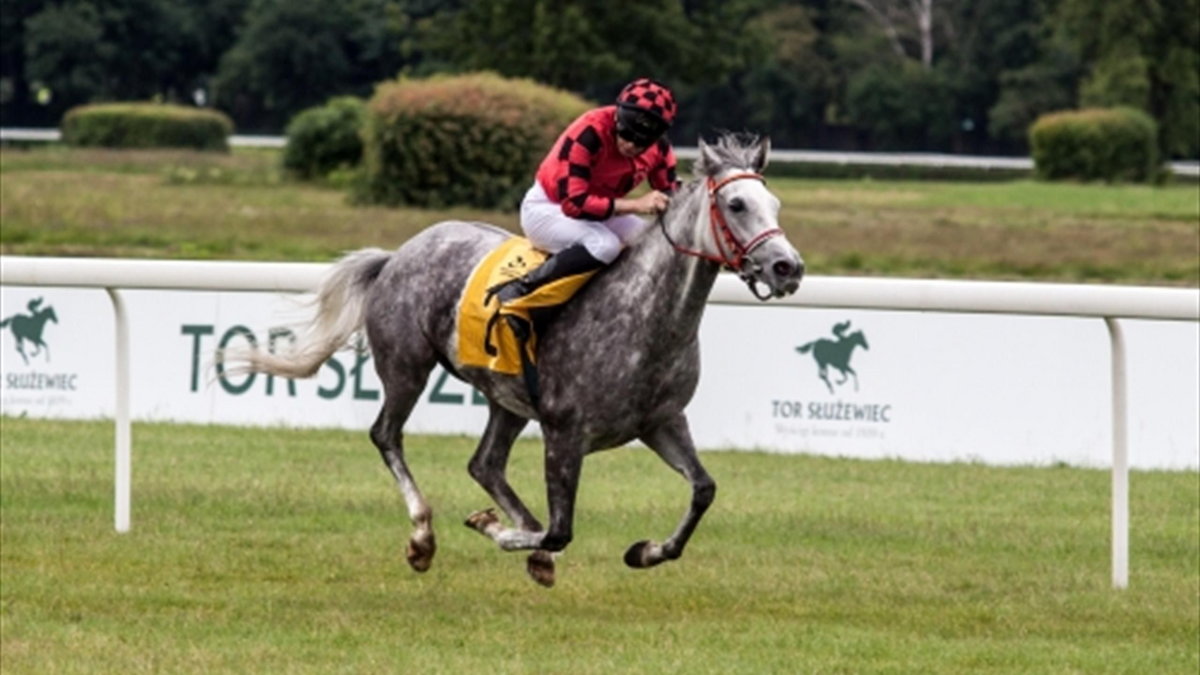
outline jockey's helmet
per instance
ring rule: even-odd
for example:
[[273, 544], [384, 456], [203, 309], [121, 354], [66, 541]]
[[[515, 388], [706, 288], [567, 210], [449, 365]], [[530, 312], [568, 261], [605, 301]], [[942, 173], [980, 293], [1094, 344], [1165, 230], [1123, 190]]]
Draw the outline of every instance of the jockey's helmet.
[[642, 147], [647, 147], [663, 136], [674, 120], [677, 108], [672, 92], [665, 85], [647, 78], [639, 78], [626, 85], [617, 97], [617, 132], [620, 137]]

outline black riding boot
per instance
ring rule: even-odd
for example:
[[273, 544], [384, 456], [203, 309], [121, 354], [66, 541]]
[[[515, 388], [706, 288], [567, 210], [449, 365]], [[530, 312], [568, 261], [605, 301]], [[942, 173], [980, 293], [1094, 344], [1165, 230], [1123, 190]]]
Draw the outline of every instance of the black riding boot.
[[604, 267], [606, 263], [594, 258], [583, 244], [575, 244], [551, 256], [541, 265], [521, 277], [506, 283], [496, 292], [501, 305], [529, 294], [540, 287], [552, 281]]

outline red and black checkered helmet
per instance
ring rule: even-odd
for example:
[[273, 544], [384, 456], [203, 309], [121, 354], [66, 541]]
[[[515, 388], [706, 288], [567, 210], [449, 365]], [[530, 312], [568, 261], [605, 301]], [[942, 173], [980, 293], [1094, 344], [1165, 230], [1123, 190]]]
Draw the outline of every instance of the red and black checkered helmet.
[[672, 92], [665, 85], [647, 78], [639, 78], [625, 86], [617, 97], [617, 134], [638, 146], [648, 146], [662, 137], [675, 119], [677, 108]]

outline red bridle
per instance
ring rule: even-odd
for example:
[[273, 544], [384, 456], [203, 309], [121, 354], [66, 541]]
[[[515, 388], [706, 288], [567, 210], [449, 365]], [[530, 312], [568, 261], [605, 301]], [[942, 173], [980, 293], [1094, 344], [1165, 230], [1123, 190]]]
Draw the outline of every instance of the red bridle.
[[[721, 188], [733, 182], [744, 179], [755, 179], [765, 183], [765, 179], [760, 173], [746, 172], [731, 175], [718, 182], [710, 176], [707, 182], [710, 206], [710, 224], [712, 235], [721, 256], [715, 256], [702, 251], [689, 249], [676, 244], [668, 235], [667, 239], [678, 252], [725, 265], [740, 273], [746, 258], [751, 251], [768, 238], [783, 234], [782, 228], [769, 229], [759, 233], [747, 243], [741, 243], [731, 230], [718, 203], [717, 194]], [[665, 224], [662, 231], [666, 236]]]

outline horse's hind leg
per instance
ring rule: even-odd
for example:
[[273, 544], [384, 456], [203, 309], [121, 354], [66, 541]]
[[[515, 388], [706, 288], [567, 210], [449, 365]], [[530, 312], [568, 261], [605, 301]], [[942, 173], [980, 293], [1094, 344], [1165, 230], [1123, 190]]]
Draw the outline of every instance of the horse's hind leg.
[[703, 515], [714, 499], [716, 490], [715, 482], [700, 463], [684, 416], [681, 412], [674, 419], [641, 438], [660, 458], [690, 481], [692, 488], [692, 498], [688, 510], [670, 537], [660, 544], [645, 540], [636, 543], [629, 548], [624, 557], [626, 564], [635, 568], [646, 568], [680, 556]]
[[[506, 469], [513, 443], [528, 421], [489, 401], [489, 418], [485, 432], [469, 464], [469, 473], [509, 517], [519, 529], [530, 532], [539, 532], [544, 528], [511, 487], [506, 477]], [[527, 559], [527, 571], [534, 580], [545, 586], [552, 586], [554, 582], [554, 560], [549, 552], [536, 550]], [[489, 531], [502, 526], [491, 509], [472, 514], [466, 521], [466, 525], [490, 537]]]
[[437, 547], [432, 526], [432, 512], [409, 470], [404, 458], [402, 428], [413, 407], [421, 395], [431, 365], [422, 369], [414, 369], [397, 378], [394, 370], [385, 379], [385, 401], [378, 417], [371, 429], [371, 439], [379, 450], [383, 461], [395, 478], [404, 498], [414, 530], [409, 539], [406, 555], [408, 562], [413, 569], [420, 572], [428, 570]]

